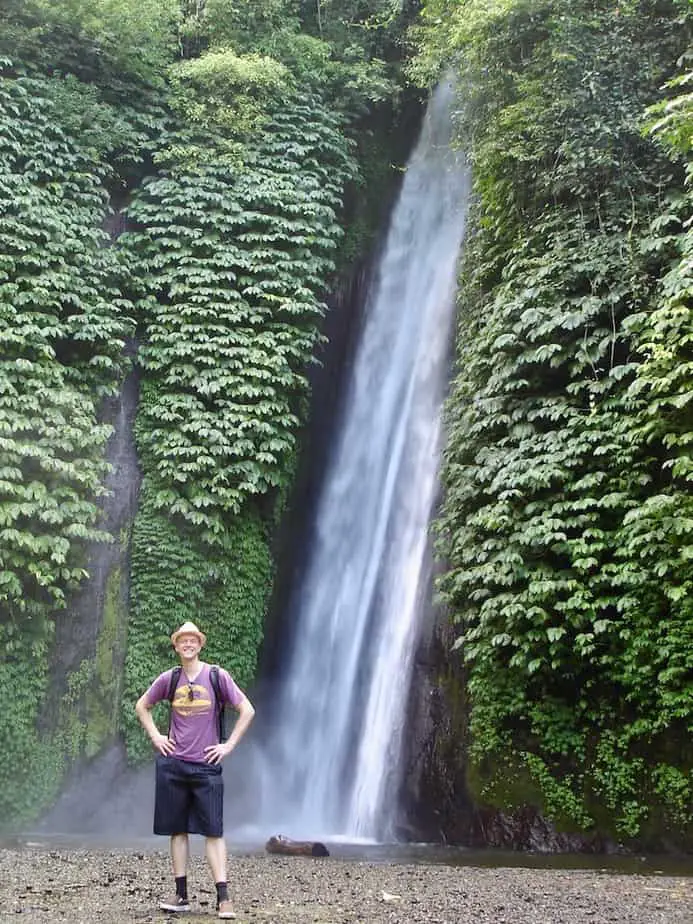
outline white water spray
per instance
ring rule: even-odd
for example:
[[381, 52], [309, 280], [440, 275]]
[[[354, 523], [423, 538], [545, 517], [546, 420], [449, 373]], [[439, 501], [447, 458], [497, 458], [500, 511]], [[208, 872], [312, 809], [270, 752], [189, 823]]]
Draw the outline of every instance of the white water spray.
[[406, 707], [422, 615], [429, 611], [430, 557], [428, 526], [436, 493], [440, 443], [440, 411], [448, 369], [457, 258], [464, 232], [469, 177], [462, 157], [449, 148], [453, 89], [441, 85], [429, 105], [418, 145], [409, 163], [376, 278], [368, 299], [338, 438], [331, 455], [301, 586], [291, 608], [294, 631], [280, 690], [272, 735], [266, 746], [264, 767], [273, 782], [263, 789], [259, 827], [298, 837], [386, 840], [394, 822]]

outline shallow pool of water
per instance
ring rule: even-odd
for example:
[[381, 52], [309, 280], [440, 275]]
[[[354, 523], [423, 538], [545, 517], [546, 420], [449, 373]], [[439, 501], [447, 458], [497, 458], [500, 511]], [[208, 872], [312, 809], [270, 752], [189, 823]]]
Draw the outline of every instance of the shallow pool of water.
[[[388, 844], [337, 842], [325, 841], [331, 856], [346, 861], [392, 864], [433, 864], [459, 867], [518, 868], [603, 871], [616, 873], [678, 876], [693, 877], [693, 856], [685, 855], [571, 854], [468, 849], [463, 847], [428, 844]], [[167, 838], [153, 836], [142, 838], [110, 837], [106, 834], [98, 835], [29, 833], [0, 837], [0, 847], [14, 848], [136, 850], [148, 852], [168, 850]], [[238, 841], [231, 834], [226, 836], [230, 856], [263, 855], [265, 842]], [[201, 837], [191, 836], [192, 853], [203, 853], [204, 844]]]

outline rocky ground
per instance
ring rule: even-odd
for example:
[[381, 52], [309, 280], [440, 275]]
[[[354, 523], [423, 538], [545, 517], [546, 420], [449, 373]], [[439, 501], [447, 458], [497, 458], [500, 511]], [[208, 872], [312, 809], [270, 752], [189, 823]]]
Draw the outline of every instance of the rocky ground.
[[[553, 870], [367, 862], [334, 858], [317, 859], [255, 855], [230, 858], [229, 891], [241, 922], [248, 924], [693, 924], [693, 876], [627, 875], [591, 870]], [[77, 924], [171, 921], [178, 916], [191, 924], [215, 920], [213, 891], [202, 856], [193, 856], [189, 878], [192, 913], [176, 916], [157, 911], [158, 900], [172, 891], [167, 855], [159, 852], [131, 850], [51, 849], [45, 846], [0, 848], [0, 922], [31, 922], [66, 921]]]

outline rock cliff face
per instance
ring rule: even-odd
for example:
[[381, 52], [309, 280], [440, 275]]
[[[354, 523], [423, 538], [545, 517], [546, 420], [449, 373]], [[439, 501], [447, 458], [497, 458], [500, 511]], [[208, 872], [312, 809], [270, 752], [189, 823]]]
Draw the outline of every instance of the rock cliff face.
[[324, 340], [316, 349], [315, 364], [308, 369], [311, 393], [307, 424], [301, 433], [296, 475], [289, 502], [276, 531], [273, 547], [277, 565], [261, 654], [260, 695], [270, 697], [273, 686], [284, 667], [286, 645], [290, 643], [294, 627], [285, 620], [286, 604], [305, 565], [306, 553], [311, 540], [311, 523], [322, 484], [330, 447], [337, 436], [337, 425], [344, 396], [345, 383], [352, 361], [366, 293], [373, 265], [364, 262], [355, 267], [331, 293], [322, 330]]
[[608, 838], [598, 834], [585, 835], [560, 832], [533, 805], [523, 805], [510, 812], [476, 803], [468, 786], [466, 743], [467, 737], [467, 719], [464, 670], [459, 652], [452, 651], [454, 635], [443, 613], [439, 613], [429, 638], [423, 640], [416, 667], [409, 708], [409, 744], [402, 795], [403, 815], [401, 835], [407, 838], [473, 847], [542, 852], [618, 852], [621, 848]]
[[592, 832], [561, 831], [541, 813], [540, 800], [533, 800], [529, 790], [524, 803], [516, 796], [523, 791], [523, 783], [508, 764], [508, 790], [516, 795], [507, 797], [512, 809], [482, 804], [475, 798], [474, 783], [477, 772], [470, 773], [467, 760], [467, 710], [464, 671], [460, 652], [451, 650], [455, 636], [444, 613], [439, 612], [431, 626], [430, 635], [421, 642], [409, 703], [408, 744], [400, 799], [402, 812], [399, 834], [404, 839], [486, 848], [547, 853], [579, 853], [626, 854], [633, 853], [684, 854], [693, 852], [693, 830], [674, 829], [666, 818], [654, 811], [638, 839], [621, 843], [609, 830], [613, 820], [605, 814]]
[[[89, 544], [87, 566], [91, 578], [72, 598], [67, 608], [56, 615], [55, 639], [51, 659], [51, 683], [39, 720], [41, 731], [48, 736], [58, 734], [64, 742], [66, 751], [72, 759], [81, 756], [92, 759], [117, 733], [127, 629], [128, 563], [130, 532], [136, 509], [140, 478], [133, 433], [133, 427], [138, 399], [138, 382], [136, 373], [132, 371], [126, 379], [118, 396], [108, 401], [103, 409], [103, 419], [113, 425], [113, 433], [107, 447], [106, 457], [112, 468], [104, 483], [108, 493], [101, 500], [101, 517], [98, 525], [115, 536], [112, 543]], [[129, 350], [134, 353], [134, 343]]]
[[450, 652], [453, 639], [443, 614], [439, 613], [429, 636], [422, 639], [415, 667], [409, 706], [409, 740], [401, 799], [403, 807], [403, 834], [428, 841], [459, 844], [471, 844], [476, 812], [466, 787], [466, 756], [464, 744], [465, 715], [463, 674], [460, 659]]

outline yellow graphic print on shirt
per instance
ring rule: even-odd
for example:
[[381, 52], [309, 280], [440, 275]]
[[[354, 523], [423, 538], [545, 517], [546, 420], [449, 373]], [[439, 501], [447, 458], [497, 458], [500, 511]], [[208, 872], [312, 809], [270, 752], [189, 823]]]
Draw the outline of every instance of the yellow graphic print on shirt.
[[204, 686], [193, 683], [188, 683], [178, 687], [176, 690], [173, 703], [173, 709], [182, 716], [189, 716], [208, 711], [212, 705], [208, 690]]

